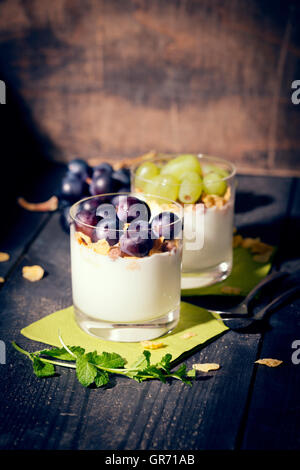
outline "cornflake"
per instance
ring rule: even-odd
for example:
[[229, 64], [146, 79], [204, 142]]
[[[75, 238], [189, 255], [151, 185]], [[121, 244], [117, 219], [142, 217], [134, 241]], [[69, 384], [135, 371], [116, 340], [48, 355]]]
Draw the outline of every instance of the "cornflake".
[[261, 238], [251, 238], [249, 237], [242, 240], [242, 247], [248, 249], [252, 249], [253, 247], [254, 246], [261, 242], [260, 239]]
[[271, 257], [272, 253], [272, 251], [262, 254], [257, 254], [253, 256], [253, 260], [260, 263], [265, 263], [269, 261]]
[[31, 203], [21, 197], [17, 200], [19, 205], [23, 208], [30, 211], [45, 212], [52, 211], [56, 211], [58, 207], [58, 199], [56, 196], [52, 196], [49, 200], [43, 202], [37, 203]]
[[0, 262], [4, 262], [9, 260], [10, 259], [10, 255], [9, 254], [4, 252], [0, 252]]
[[239, 295], [241, 291], [241, 288], [237, 287], [228, 286], [224, 286], [221, 288], [221, 292], [225, 294], [235, 295]]
[[214, 370], [218, 370], [220, 367], [220, 365], [216, 363], [204, 363], [202, 364], [193, 364], [192, 368], [196, 370], [196, 371], [207, 372]]
[[256, 361], [255, 362], [255, 363], [265, 365], [269, 367], [276, 367], [283, 363], [283, 361], [282, 360], [267, 358], [263, 358], [265, 359], [260, 359]]
[[44, 275], [44, 270], [41, 266], [37, 265], [32, 265], [34, 266], [24, 266], [22, 269], [22, 276], [26, 279], [32, 282], [34, 282], [38, 281], [42, 279]]
[[0, 283], [4, 283], [5, 282], [5, 278], [1, 277], [0, 278]]
[[99, 240], [95, 243], [92, 244], [92, 250], [99, 254], [104, 255], [108, 254], [110, 247], [109, 243], [104, 239], [100, 239], [102, 240]]
[[197, 334], [193, 332], [187, 332], [183, 334], [182, 337], [184, 339], [188, 339], [192, 337], [197, 336]]
[[122, 254], [120, 247], [116, 246], [115, 247], [111, 247], [108, 252], [108, 256], [113, 260], [115, 260], [121, 256]]
[[233, 238], [233, 248], [235, 248], [239, 246], [242, 246], [243, 240], [242, 236], [240, 235], [234, 235]]
[[89, 236], [79, 231], [77, 232], [76, 230], [75, 235], [75, 237], [78, 243], [86, 246], [90, 244], [91, 244], [91, 240]]
[[165, 344], [161, 342], [159, 343], [155, 343], [151, 341], [147, 340], [141, 342], [141, 346], [146, 349], [154, 350], [157, 349], [162, 348], [166, 345]]

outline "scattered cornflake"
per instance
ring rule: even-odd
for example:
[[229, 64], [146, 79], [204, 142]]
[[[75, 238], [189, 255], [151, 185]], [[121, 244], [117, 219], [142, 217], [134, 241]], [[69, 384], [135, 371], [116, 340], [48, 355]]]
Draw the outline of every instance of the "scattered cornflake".
[[242, 242], [242, 247], [248, 249], [253, 249], [251, 248], [261, 242], [260, 238], [253, 238], [247, 237], [249, 238], [244, 238]]
[[160, 238], [154, 240], [153, 244], [153, 248], [150, 250], [149, 254], [150, 256], [154, 254], [159, 253], [163, 250], [163, 247], [164, 237], [160, 237]]
[[271, 252], [272, 254], [273, 249], [274, 248], [270, 245], [260, 241], [257, 241], [255, 244], [254, 242], [250, 249], [253, 254], [263, 254]]
[[108, 252], [108, 256], [113, 260], [115, 260], [121, 256], [122, 254], [120, 247], [116, 246], [115, 247], [111, 247]]
[[193, 332], [187, 332], [183, 334], [182, 337], [184, 339], [188, 339], [192, 337], [197, 336], [197, 334]]
[[171, 252], [173, 250], [177, 251], [176, 250], [178, 247], [178, 240], [176, 239], [172, 240], [165, 240], [162, 245], [162, 251], [166, 252], [167, 251]]
[[75, 237], [78, 243], [86, 246], [90, 244], [91, 244], [91, 240], [89, 236], [79, 231], [77, 232], [76, 230], [75, 235]]
[[237, 287], [228, 286], [224, 286], [221, 288], [221, 292], [225, 294], [234, 295], [239, 295], [241, 291], [241, 288]]
[[257, 254], [253, 256], [253, 260], [260, 263], [266, 263], [270, 260], [272, 253], [272, 251], [267, 252], [262, 254]]
[[207, 372], [214, 370], [218, 370], [220, 367], [220, 365], [216, 363], [204, 363], [202, 364], [193, 364], [192, 368], [196, 370], [196, 371]]
[[203, 195], [201, 198], [206, 208], [209, 208], [214, 206], [214, 197], [211, 195]]
[[210, 194], [202, 193], [201, 199], [205, 206], [205, 207], [209, 208], [215, 206], [218, 208], [221, 208], [226, 205], [226, 203], [230, 200], [231, 192], [229, 187], [228, 187], [224, 196], [219, 196]]
[[95, 244], [94, 242], [91, 246], [93, 250], [94, 251], [99, 254], [103, 255], [107, 255], [109, 253], [110, 247], [109, 243], [104, 239], [99, 239]]
[[37, 203], [31, 203], [26, 200], [22, 197], [19, 197], [17, 201], [20, 206], [25, 209], [31, 211], [44, 212], [53, 211], [57, 210], [58, 206], [58, 199], [56, 196], [52, 196], [49, 200], [43, 202]]
[[34, 282], [38, 281], [42, 279], [44, 275], [44, 270], [41, 266], [37, 265], [32, 265], [34, 266], [24, 266], [22, 269], [22, 273], [23, 277], [32, 282]]
[[234, 235], [233, 238], [233, 248], [235, 248], [239, 246], [242, 246], [243, 240], [242, 236], [240, 235]]
[[162, 348], [166, 345], [165, 344], [161, 342], [159, 343], [155, 343], [151, 341], [147, 340], [141, 342], [141, 346], [146, 349], [154, 350], [157, 349]]
[[283, 361], [281, 360], [268, 358], [264, 358], [256, 361], [254, 362], [256, 363], [265, 365], [269, 367], [276, 367], [283, 363]]
[[5, 282], [5, 278], [0, 276], [0, 283], [4, 283]]
[[0, 252], [0, 262], [4, 262], [9, 260], [10, 259], [10, 255], [9, 254], [4, 252]]

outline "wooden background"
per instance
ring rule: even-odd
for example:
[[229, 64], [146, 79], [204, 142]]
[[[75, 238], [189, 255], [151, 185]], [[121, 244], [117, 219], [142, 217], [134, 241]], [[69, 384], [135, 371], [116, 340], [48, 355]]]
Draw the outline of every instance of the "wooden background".
[[[63, 162], [78, 156], [89, 159], [100, 157], [118, 158], [138, 155], [152, 149], [169, 152], [202, 152], [226, 157], [236, 162], [240, 171], [300, 174], [300, 107], [291, 103], [291, 82], [300, 78], [300, 1], [222, 0], [46, 0], [1, 0], [0, 5], [0, 79], [5, 80], [8, 90], [7, 106], [17, 102], [15, 113], [21, 114], [20, 120], [41, 144], [42, 154]], [[29, 150], [24, 143], [23, 150]], [[7, 148], [6, 153], [14, 153]]]

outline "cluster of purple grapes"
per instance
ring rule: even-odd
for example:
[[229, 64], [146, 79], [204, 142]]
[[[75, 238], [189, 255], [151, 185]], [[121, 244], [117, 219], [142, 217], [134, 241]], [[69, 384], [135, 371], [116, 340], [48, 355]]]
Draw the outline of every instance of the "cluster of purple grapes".
[[115, 171], [109, 163], [102, 163], [92, 168], [84, 160], [78, 159], [74, 159], [68, 164], [66, 173], [61, 182], [61, 186], [59, 191], [59, 195], [61, 211], [61, 225], [68, 233], [70, 221], [69, 210], [72, 204], [85, 197], [101, 194], [117, 192], [126, 192], [130, 191], [130, 172], [128, 168], [123, 168]]
[[173, 239], [181, 233], [181, 226], [180, 219], [172, 212], [163, 212], [154, 217], [150, 223], [151, 212], [147, 203], [133, 196], [123, 195], [116, 195], [104, 202], [101, 196], [86, 200], [82, 205], [76, 215], [76, 221], [75, 226], [76, 230], [82, 232], [90, 237], [93, 242], [104, 239], [112, 246], [118, 243], [122, 252], [130, 256], [143, 257], [148, 255], [156, 239], [163, 237], [167, 239]]

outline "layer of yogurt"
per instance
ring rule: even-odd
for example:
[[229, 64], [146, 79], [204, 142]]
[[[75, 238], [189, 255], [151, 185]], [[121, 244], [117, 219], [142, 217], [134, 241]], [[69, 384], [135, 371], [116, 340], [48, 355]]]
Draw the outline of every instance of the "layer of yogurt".
[[[201, 204], [185, 206], [184, 217], [184, 231], [182, 268], [183, 272], [199, 272], [218, 265], [224, 262], [231, 264], [232, 260], [232, 251], [233, 221], [234, 211], [233, 202], [229, 201], [222, 207], [213, 206], [208, 208]], [[189, 238], [186, 237], [189, 233]]]
[[74, 304], [81, 312], [94, 319], [110, 322], [130, 323], [148, 321], [161, 317], [178, 308], [180, 303], [181, 261], [180, 249], [173, 249], [172, 251], [157, 253], [143, 258], [123, 257], [112, 259], [107, 255], [97, 253], [85, 246], [78, 243], [73, 232], [71, 238], [71, 261], [73, 300]]

